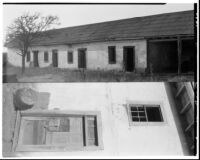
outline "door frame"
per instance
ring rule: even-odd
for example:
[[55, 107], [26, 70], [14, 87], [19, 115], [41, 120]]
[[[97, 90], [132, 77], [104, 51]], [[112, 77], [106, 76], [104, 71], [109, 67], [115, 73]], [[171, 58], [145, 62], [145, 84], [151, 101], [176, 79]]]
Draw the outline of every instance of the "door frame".
[[[54, 67], [58, 67], [58, 50], [52, 50], [52, 66]], [[54, 58], [55, 54], [57, 58], [56, 59], [56, 65], [54, 65], [55, 63], [54, 64], [55, 60]], [[55, 51], [56, 51], [56, 52], [55, 53]]]
[[[86, 53], [87, 49], [88, 48], [82, 48], [78, 49], [78, 67], [80, 69], [86, 69], [87, 67], [87, 51]], [[84, 55], [84, 60], [85, 64], [84, 62], [84, 67], [80, 67], [80, 56], [79, 55], [82, 53], [84, 53], [85, 57]], [[83, 51], [85, 52], [80, 52]]]
[[[123, 68], [125, 72], [134, 72], [135, 68], [135, 46], [123, 46]], [[126, 56], [127, 58], [127, 51], [125, 54], [125, 49], [128, 49], [129, 48], [133, 49], [133, 54], [132, 52], [133, 56], [133, 70], [131, 71], [127, 71], [127, 61]]]

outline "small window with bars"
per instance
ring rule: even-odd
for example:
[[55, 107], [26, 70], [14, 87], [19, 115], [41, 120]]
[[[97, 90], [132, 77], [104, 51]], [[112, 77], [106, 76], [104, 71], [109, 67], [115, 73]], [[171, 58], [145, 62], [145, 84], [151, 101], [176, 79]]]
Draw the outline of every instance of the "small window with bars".
[[164, 122], [164, 120], [162, 114], [161, 109], [159, 105], [129, 105], [129, 112], [130, 120], [132, 123], [141, 122], [141, 123], [146, 122]]
[[30, 115], [22, 116], [20, 120], [19, 134], [17, 142], [16, 151], [40, 151], [41, 149], [48, 150], [57, 151], [58, 148], [66, 150], [68, 149], [73, 150], [77, 150], [90, 147], [98, 149], [102, 148], [101, 142], [100, 126], [98, 126], [100, 119], [98, 114], [91, 115], [83, 114], [84, 115], [78, 114], [60, 114], [62, 115], [54, 114], [56, 115], [51, 114], [51, 115], [47, 114], [42, 116], [39, 113], [34, 115]]

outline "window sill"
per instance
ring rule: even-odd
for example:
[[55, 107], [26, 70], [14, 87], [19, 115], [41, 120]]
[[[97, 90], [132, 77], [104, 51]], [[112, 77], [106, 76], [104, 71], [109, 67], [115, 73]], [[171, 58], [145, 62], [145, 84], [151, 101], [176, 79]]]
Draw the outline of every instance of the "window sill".
[[144, 127], [149, 126], [165, 126], [166, 124], [166, 122], [131, 122], [128, 124], [132, 127], [133, 126], [146, 126]]
[[20, 146], [21, 145], [17, 146], [15, 153], [16, 152], [58, 152], [75, 151], [90, 151], [103, 150], [103, 147], [101, 146], [94, 146], [76, 147], [72, 147], [60, 145], [50, 145], [46, 146], [42, 145], [32, 146], [34, 145], [22, 145]]

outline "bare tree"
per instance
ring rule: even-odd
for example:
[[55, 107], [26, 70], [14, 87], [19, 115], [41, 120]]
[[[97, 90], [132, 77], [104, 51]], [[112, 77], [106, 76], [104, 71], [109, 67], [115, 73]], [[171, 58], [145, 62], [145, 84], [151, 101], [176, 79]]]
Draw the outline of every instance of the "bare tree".
[[23, 15], [15, 19], [13, 23], [8, 27], [8, 31], [6, 39], [6, 44], [11, 44], [20, 51], [16, 53], [19, 54], [22, 58], [22, 73], [24, 73], [25, 69], [25, 58], [27, 54], [28, 51], [34, 43], [35, 42], [44, 36], [50, 36], [49, 34], [50, 32], [46, 31], [53, 25], [58, 25], [58, 17], [49, 15], [51, 16], [42, 17], [40, 13], [36, 13], [32, 14], [32, 15], [28, 13], [24, 13]]

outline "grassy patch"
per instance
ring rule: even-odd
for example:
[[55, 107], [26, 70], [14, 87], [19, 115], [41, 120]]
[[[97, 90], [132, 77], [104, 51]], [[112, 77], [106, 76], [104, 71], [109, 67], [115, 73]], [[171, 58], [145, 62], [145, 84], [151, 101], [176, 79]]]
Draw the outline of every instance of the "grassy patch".
[[166, 74], [154, 74], [153, 76], [142, 74], [130, 72], [115, 71], [99, 70], [78, 70], [55, 68], [51, 67], [41, 68], [26, 68], [25, 72], [23, 75], [21, 72], [21, 68], [19, 67], [11, 67], [11, 66], [6, 68], [6, 70], [4, 70], [4, 74], [9, 75], [16, 75], [17, 78], [19, 82], [130, 82], [135, 81], [139, 82], [148, 81], [172, 81], [170, 82], [179, 81], [192, 81], [194, 80], [194, 76], [192, 74], [188, 75]]

